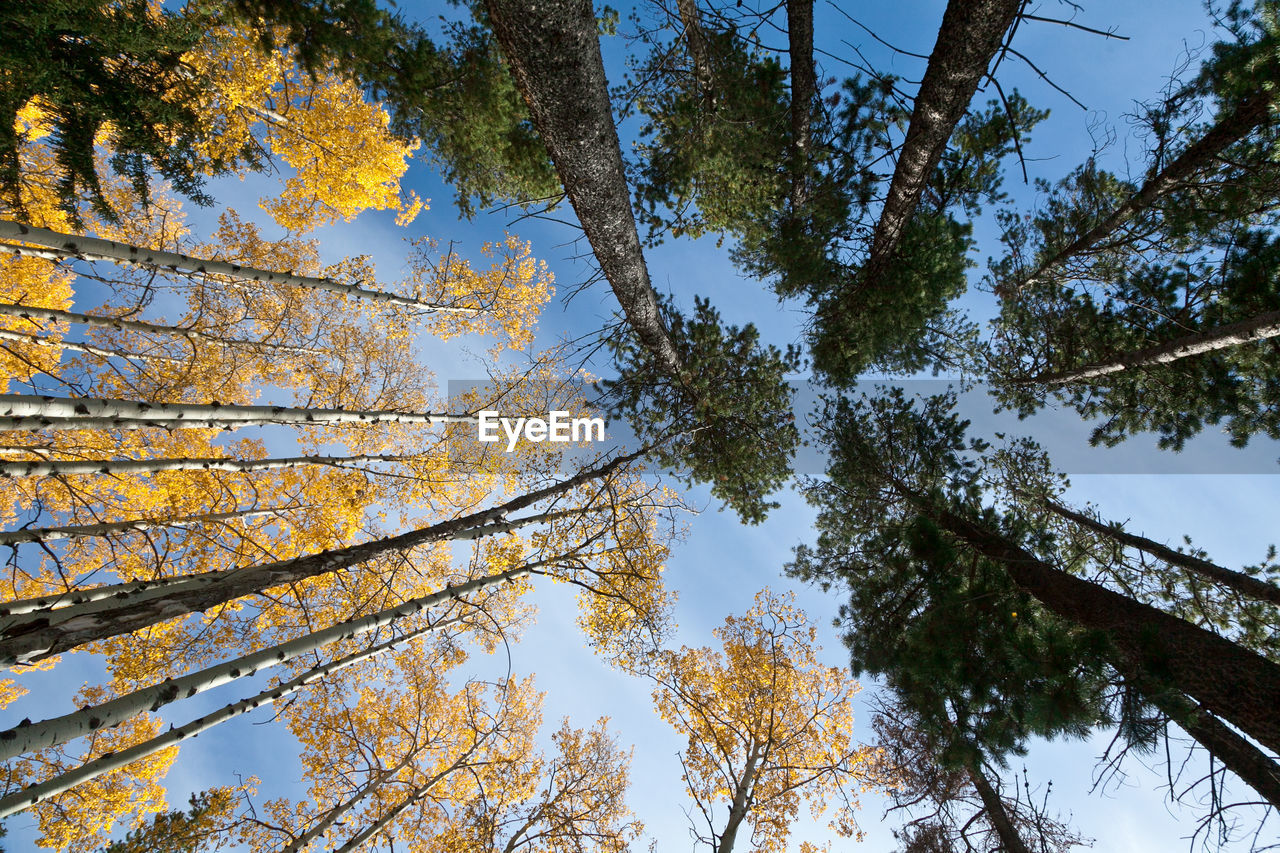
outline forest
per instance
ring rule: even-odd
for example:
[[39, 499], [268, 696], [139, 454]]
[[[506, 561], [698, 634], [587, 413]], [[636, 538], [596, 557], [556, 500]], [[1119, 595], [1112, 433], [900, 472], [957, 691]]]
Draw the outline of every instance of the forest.
[[993, 0], [876, 4], [777, 0], [642, 0], [620, 9], [583, 0], [10, 0], [0, 6], [0, 752], [0, 849], [91, 853], [317, 851], [1026, 853], [1280, 850], [1280, 563], [1271, 542], [1280, 483], [1280, 0], [1094, 4]]

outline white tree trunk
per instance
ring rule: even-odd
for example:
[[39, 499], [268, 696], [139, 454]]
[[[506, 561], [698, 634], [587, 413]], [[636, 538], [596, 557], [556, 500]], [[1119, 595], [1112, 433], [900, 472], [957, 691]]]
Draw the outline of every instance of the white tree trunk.
[[0, 302], [0, 315], [33, 321], [74, 324], [123, 331], [136, 331], [182, 338], [203, 340], [222, 347], [263, 348], [310, 354], [322, 354], [322, 350], [312, 348], [254, 340], [225, 338], [205, 330], [187, 327], [162, 325], [137, 320], [84, 314], [47, 308], [39, 308]]
[[75, 342], [63, 340], [54, 340], [32, 333], [0, 329], [0, 341], [7, 341], [53, 349], [67, 350], [84, 353], [106, 359], [118, 358], [169, 363], [181, 363], [183, 359], [160, 355], [134, 353], [111, 348], [105, 348], [82, 342]]
[[392, 768], [383, 769], [371, 775], [368, 781], [357, 789], [347, 800], [330, 808], [316, 824], [283, 849], [280, 853], [300, 853], [338, 821], [338, 819], [349, 813], [356, 805], [385, 782], [393, 774], [408, 764], [412, 755], [406, 756]]
[[500, 573], [471, 580], [403, 603], [371, 615], [338, 623], [328, 628], [221, 663], [129, 693], [103, 703], [39, 722], [20, 725], [0, 733], [0, 761], [25, 753], [58, 745], [98, 730], [116, 726], [145, 711], [155, 712], [165, 705], [218, 687], [243, 677], [253, 676], [259, 669], [283, 664], [337, 641], [354, 638], [418, 614], [435, 605], [486, 588], [523, 577], [542, 563], [533, 563]]
[[0, 429], [33, 431], [48, 430], [175, 428], [216, 428], [223, 429], [274, 424], [299, 425], [316, 425], [346, 423], [416, 423], [431, 424], [476, 422], [475, 416], [443, 413], [418, 413], [387, 410], [315, 409], [281, 406], [264, 406], [221, 404], [150, 403], [100, 398], [62, 398], [50, 396], [0, 394]]
[[203, 611], [269, 588], [345, 569], [389, 553], [404, 552], [427, 543], [445, 540], [484, 525], [505, 523], [506, 515], [568, 492], [582, 484], [607, 477], [650, 451], [648, 446], [567, 479], [522, 495], [498, 506], [391, 537], [283, 561], [209, 574], [208, 580], [181, 586], [177, 591], [145, 590], [140, 596], [154, 595], [142, 601], [94, 602], [111, 608], [51, 627], [43, 623], [43, 613], [34, 622], [0, 629], [0, 665], [34, 662], [90, 642], [130, 632], [190, 613]]
[[229, 705], [180, 727], [171, 728], [159, 736], [120, 751], [106, 754], [79, 767], [0, 799], [0, 819], [14, 814], [106, 773], [125, 766], [208, 730], [221, 723], [274, 702], [329, 674], [376, 656], [416, 636], [452, 624], [456, 619], [429, 626], [406, 637], [400, 637], [309, 670], [289, 681], [261, 692], [254, 696]]
[[0, 219], [0, 240], [18, 240], [46, 247], [45, 251], [0, 242], [0, 250], [15, 255], [29, 255], [57, 259], [76, 258], [146, 266], [176, 271], [180, 270], [329, 291], [368, 300], [404, 306], [423, 312], [477, 313], [476, 309], [439, 305], [395, 294], [371, 290], [329, 279], [265, 270], [217, 260], [196, 258], [179, 253], [162, 251], [85, 236], [71, 235]]
[[164, 471], [185, 470], [212, 470], [236, 472], [252, 472], [307, 465], [340, 467], [377, 462], [402, 462], [416, 457], [408, 455], [387, 455], [367, 454], [348, 456], [307, 456], [268, 458], [255, 460], [242, 460], [216, 457], [160, 458], [141, 460], [42, 460], [0, 461], [0, 478], [47, 477], [100, 474], [109, 475], [151, 474]]
[[1017, 380], [1013, 384], [1047, 384], [1058, 385], [1086, 381], [1137, 368], [1169, 363], [1188, 357], [1229, 348], [1256, 341], [1280, 336], [1280, 311], [1272, 311], [1238, 322], [1225, 325], [1206, 332], [1182, 336], [1166, 343], [1140, 349], [1117, 357], [1114, 361]]
[[217, 523], [234, 519], [273, 515], [300, 508], [300, 505], [285, 506], [252, 510], [241, 510], [165, 519], [136, 519], [80, 525], [70, 525], [57, 527], [31, 528], [0, 532], [0, 546], [30, 543], [44, 543], [66, 539], [109, 535], [118, 533], [139, 532], [155, 529]]

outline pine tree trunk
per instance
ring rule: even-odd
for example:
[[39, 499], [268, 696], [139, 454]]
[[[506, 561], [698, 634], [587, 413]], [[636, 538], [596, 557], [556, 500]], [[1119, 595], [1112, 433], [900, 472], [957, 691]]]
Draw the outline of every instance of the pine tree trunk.
[[979, 553], [1000, 563], [1016, 584], [1054, 614], [1076, 625], [1104, 633], [1125, 664], [1122, 668], [1141, 673], [1144, 679], [1166, 684], [1192, 698], [1269, 749], [1280, 752], [1280, 665], [1184, 620], [1067, 573], [1038, 558], [995, 531], [933, 504], [932, 500], [897, 484], [900, 492], [936, 523]]
[[163, 528], [219, 523], [236, 519], [245, 519], [278, 514], [303, 507], [297, 504], [263, 509], [249, 509], [165, 519], [136, 519], [114, 522], [39, 528], [30, 528], [0, 532], [0, 547], [28, 543], [44, 543], [74, 538], [99, 537], [122, 533], [139, 532]]
[[99, 730], [117, 726], [144, 712], [154, 712], [171, 703], [256, 674], [261, 669], [284, 664], [337, 641], [351, 639], [419, 614], [431, 607], [467, 594], [524, 577], [542, 563], [535, 563], [448, 587], [444, 590], [414, 599], [365, 617], [347, 620], [296, 639], [277, 644], [149, 687], [143, 688], [94, 706], [88, 706], [61, 716], [34, 723], [27, 722], [0, 733], [0, 761], [26, 753], [58, 745]]
[[54, 627], [41, 624], [40, 620], [0, 630], [0, 665], [38, 661], [94, 641], [135, 631], [173, 618], [209, 609], [273, 587], [350, 568], [388, 553], [405, 552], [428, 543], [449, 539], [458, 534], [486, 524], [505, 522], [505, 516], [546, 499], [569, 492], [581, 484], [607, 477], [649, 451], [647, 447], [554, 484], [528, 493], [495, 507], [395, 536], [289, 560], [211, 574], [216, 576], [173, 590], [151, 590], [155, 597], [139, 601], [110, 602], [112, 609], [83, 616]]
[[966, 768], [967, 775], [980, 796], [988, 820], [997, 833], [1005, 853], [1031, 853], [1019, 834], [1004, 805], [1003, 801], [985, 776], [980, 767], [973, 766]]
[[169, 326], [122, 318], [97, 316], [48, 308], [39, 308], [0, 302], [0, 315], [37, 322], [76, 324], [119, 331], [137, 331], [175, 337], [204, 340], [221, 347], [240, 347], [254, 349], [260, 348], [310, 354], [322, 354], [322, 350], [305, 347], [261, 341], [220, 337], [207, 331], [188, 327]]
[[153, 474], [166, 471], [189, 470], [211, 470], [235, 472], [253, 472], [308, 465], [341, 467], [380, 462], [401, 462], [416, 458], [408, 455], [387, 455], [368, 454], [348, 456], [301, 456], [242, 460], [220, 457], [160, 458], [141, 460], [42, 460], [0, 461], [0, 478], [41, 477], [53, 477], [100, 474], [111, 475]]
[[753, 750], [748, 758], [741, 778], [735, 790], [727, 823], [715, 846], [714, 853], [732, 853], [738, 831], [749, 810], [759, 756]]
[[539, 133], [546, 146], [596, 258], [639, 342], [668, 377], [679, 381], [685, 368], [663, 321], [645, 263], [634, 218], [600, 50], [596, 18], [590, 0], [486, 0], [490, 22]]
[[709, 117], [714, 114], [717, 98], [714, 72], [710, 61], [697, 0], [676, 0], [681, 23], [683, 27], [688, 50], [693, 67], [697, 89]]
[[1249, 575], [1223, 567], [1206, 560], [1183, 553], [1141, 536], [1127, 532], [1117, 525], [1107, 524], [1048, 499], [1042, 499], [1041, 503], [1056, 514], [1096, 533], [1128, 546], [1136, 548], [1166, 562], [1214, 582], [1220, 583], [1244, 596], [1280, 605], [1280, 587]]
[[[403, 644], [408, 637], [399, 637], [324, 665], [315, 667], [286, 682], [263, 691], [254, 696], [229, 705], [182, 726], [169, 729], [156, 737], [120, 751], [108, 753], [77, 768], [26, 788], [0, 799], [0, 819], [9, 816], [71, 789], [76, 786], [180, 743], [232, 718], [271, 704], [334, 672], [371, 658]], [[457, 620], [449, 620], [423, 629], [412, 636], [438, 629]]]
[[387, 410], [331, 409], [219, 404], [151, 403], [99, 398], [62, 398], [47, 396], [0, 394], [0, 430], [21, 430], [30, 431], [53, 430], [175, 428], [231, 428], [277, 424], [308, 426], [343, 423], [419, 423], [426, 424], [455, 423], [475, 423], [475, 416], [440, 413], [418, 413]]
[[1280, 808], [1280, 764], [1205, 710], [1184, 699], [1155, 690], [1143, 695], [1210, 753], [1212, 757], [1249, 786], [1270, 804]]
[[790, 205], [793, 216], [798, 216], [807, 203], [807, 187], [809, 168], [811, 125], [811, 115], [817, 87], [813, 56], [813, 0], [786, 0], [787, 9], [791, 94], [792, 167]]
[[1161, 171], [1149, 176], [1141, 188], [1103, 220], [1047, 259], [1029, 274], [1021, 277], [1017, 287], [1033, 281], [1072, 257], [1087, 252], [1109, 237], [1134, 215], [1176, 189], [1188, 178], [1217, 164], [1223, 151], [1268, 121], [1276, 94], [1272, 86], [1264, 84], [1267, 75], [1260, 73], [1254, 78], [1261, 88], [1237, 104], [1198, 140]]
[[912, 116], [864, 269], [861, 289], [874, 289], [890, 265], [900, 240], [919, 203], [919, 199], [956, 126], [964, 114], [991, 61], [1017, 17], [1024, 0], [949, 0], [933, 51], [915, 100]]
[[1224, 325], [1205, 332], [1181, 336], [1170, 341], [1122, 354], [1111, 361], [1012, 381], [1013, 385], [1042, 384], [1058, 385], [1086, 381], [1129, 370], [1174, 362], [1181, 359], [1280, 336], [1280, 311], [1272, 311], [1238, 322]]
[[24, 255], [62, 259], [72, 257], [87, 260], [101, 260], [178, 271], [186, 271], [328, 291], [352, 297], [413, 308], [423, 312], [476, 313], [476, 309], [442, 306], [394, 294], [371, 290], [329, 279], [265, 270], [217, 260], [194, 258], [183, 254], [152, 249], [79, 235], [70, 235], [6, 220], [0, 220], [0, 240], [18, 240], [43, 246], [52, 251], [44, 251], [0, 242], [0, 251], [20, 256]]

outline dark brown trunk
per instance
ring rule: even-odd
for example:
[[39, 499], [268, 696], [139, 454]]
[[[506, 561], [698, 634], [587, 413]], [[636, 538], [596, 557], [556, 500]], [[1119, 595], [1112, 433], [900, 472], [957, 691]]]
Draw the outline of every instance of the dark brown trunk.
[[1280, 604], [1280, 587], [1249, 575], [1220, 566], [1209, 561], [1180, 552], [1144, 537], [1126, 532], [1119, 526], [1107, 524], [1048, 499], [1043, 499], [1041, 503], [1053, 512], [1094, 532], [1145, 552], [1170, 564], [1184, 569], [1197, 575], [1222, 584], [1248, 597]]
[[915, 211], [924, 188], [945, 150], [954, 128], [963, 116], [992, 59], [1020, 11], [1022, 0], [950, 0], [914, 104], [912, 116], [864, 269], [862, 288], [875, 288], [890, 263], [907, 225]]
[[170, 593], [132, 604], [125, 600], [115, 609], [88, 614], [51, 627], [46, 619], [26, 619], [0, 633], [0, 663], [36, 662], [94, 641], [128, 633], [173, 618], [209, 609], [270, 588], [349, 568], [388, 553], [403, 552], [423, 544], [449, 539], [461, 532], [496, 521], [501, 522], [506, 515], [572, 489], [581, 484], [607, 476], [647, 452], [647, 448], [514, 499], [502, 505], [396, 536], [322, 553], [220, 573], [197, 586], [184, 584]]
[[1208, 712], [1182, 697], [1156, 691], [1143, 695], [1209, 752], [1211, 756], [1244, 782], [1273, 806], [1280, 807], [1280, 765], [1261, 750]]
[[790, 70], [791, 84], [792, 178], [790, 203], [792, 215], [798, 215], [807, 202], [808, 164], [810, 151], [811, 115], [817, 86], [813, 58], [813, 0], [788, 0], [787, 7]]
[[709, 115], [714, 113], [716, 105], [716, 94], [715, 79], [706, 44], [705, 34], [702, 28], [700, 12], [696, 0], [677, 0], [678, 9], [685, 36], [690, 58], [692, 63], [698, 92]]
[[663, 321], [645, 263], [632, 210], [618, 137], [614, 124], [597, 32], [597, 23], [590, 0], [486, 0], [489, 17], [514, 78], [546, 146], [601, 269], [610, 284], [636, 337], [665, 375], [679, 382], [684, 367]]
[[973, 766], [966, 769], [968, 777], [978, 793], [983, 803], [987, 819], [998, 835], [1005, 853], [1031, 853], [1019, 835], [1000, 797], [983, 773], [980, 767]]

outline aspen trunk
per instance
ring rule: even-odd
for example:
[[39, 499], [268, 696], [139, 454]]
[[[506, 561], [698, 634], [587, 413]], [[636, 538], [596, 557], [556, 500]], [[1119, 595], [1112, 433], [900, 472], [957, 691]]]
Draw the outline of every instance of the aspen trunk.
[[457, 534], [487, 524], [504, 522], [506, 515], [569, 491], [582, 484], [608, 476], [648, 452], [646, 447], [547, 487], [535, 490], [498, 506], [395, 536], [343, 548], [278, 562], [232, 570], [171, 592], [154, 589], [155, 598], [139, 601], [110, 602], [112, 609], [80, 617], [55, 627], [42, 626], [40, 621], [0, 630], [0, 664], [34, 662], [90, 642], [130, 632], [191, 613], [203, 611], [269, 588], [349, 568], [387, 553], [403, 552], [427, 543], [449, 539]]
[[265, 270], [218, 260], [195, 258], [179, 253], [162, 251], [85, 236], [71, 235], [0, 219], [0, 240], [18, 240], [39, 245], [52, 250], [43, 252], [0, 242], [0, 250], [14, 255], [31, 255], [61, 259], [70, 257], [208, 274], [328, 291], [377, 302], [399, 305], [426, 312], [477, 313], [474, 309], [438, 305], [395, 294], [371, 290], [329, 279]]
[[136, 519], [114, 522], [39, 528], [30, 528], [0, 532], [0, 546], [28, 543], [44, 543], [66, 539], [110, 535], [120, 533], [137, 532], [170, 527], [181, 527], [202, 524], [213, 524], [236, 519], [276, 515], [282, 512], [302, 508], [298, 504], [257, 510], [241, 510], [165, 519]]
[[229, 705], [180, 727], [171, 728], [159, 736], [120, 751], [106, 754], [77, 768], [4, 797], [0, 799], [0, 819], [12, 815], [97, 777], [180, 743], [184, 739], [195, 737], [221, 723], [270, 704], [329, 674], [376, 656], [421, 634], [438, 629], [457, 620], [451, 620], [427, 627], [407, 637], [400, 637], [309, 670], [289, 681], [263, 691], [254, 696]]
[[137, 331], [175, 337], [203, 340], [222, 347], [260, 348], [312, 354], [322, 354], [322, 350], [312, 348], [262, 341], [221, 337], [208, 331], [189, 327], [160, 325], [143, 321], [112, 317], [105, 317], [45, 308], [39, 308], [0, 302], [0, 315], [31, 321], [74, 324], [120, 331]]
[[1141, 536], [1127, 532], [1117, 525], [1105, 524], [1095, 519], [1048, 499], [1042, 499], [1042, 504], [1056, 514], [1101, 535], [1128, 546], [1136, 548], [1175, 566], [1182, 568], [1199, 576], [1221, 584], [1247, 597], [1270, 602], [1280, 605], [1280, 587], [1266, 581], [1218, 565], [1206, 560], [1183, 553]]
[[187, 470], [211, 470], [235, 472], [253, 472], [308, 465], [340, 467], [379, 462], [403, 462], [416, 457], [408, 455], [387, 455], [367, 454], [348, 456], [302, 456], [241, 460], [221, 457], [160, 458], [141, 460], [30, 460], [0, 461], [0, 478], [51, 477], [101, 474], [110, 475], [152, 474], [166, 471]]
[[1280, 310], [1264, 313], [1242, 321], [1224, 325], [1208, 331], [1182, 336], [1166, 342], [1119, 355], [1113, 361], [1016, 380], [1012, 384], [1018, 385], [1035, 384], [1059, 385], [1086, 381], [1134, 369], [1169, 363], [1185, 358], [1280, 336]]
[[732, 853], [738, 831], [750, 808], [751, 796], [759, 755], [753, 750], [747, 761], [741, 778], [736, 788], [725, 828], [719, 838], [714, 853]]
[[409, 763], [410, 756], [406, 756], [396, 766], [373, 773], [369, 780], [355, 791], [348, 799], [328, 810], [316, 824], [283, 849], [280, 853], [300, 853], [316, 840], [342, 817], [347, 814], [361, 801], [385, 782], [390, 776]]
[[48, 396], [0, 394], [0, 429], [37, 431], [48, 430], [174, 428], [231, 428], [272, 424], [313, 425], [344, 423], [475, 423], [475, 416], [443, 413], [418, 413], [387, 410], [312, 409], [295, 407], [218, 404], [151, 403], [99, 398], [63, 398]]
[[414, 789], [409, 796], [390, 809], [383, 815], [343, 844], [335, 853], [349, 853], [356, 850], [365, 842], [380, 832], [400, 814], [427, 795], [436, 783], [461, 767], [465, 761], [475, 750], [478, 744], [475, 743], [444, 770], [436, 774]]
[[487, 0], [490, 22], [540, 135], [545, 144], [602, 271], [609, 282], [638, 341], [665, 375], [678, 381], [685, 369], [663, 320], [656, 294], [652, 287], [637, 232], [601, 56], [596, 18], [590, 0]]
[[989, 822], [995, 830], [1006, 853], [1032, 853], [1019, 835], [1002, 800], [982, 771], [980, 767], [971, 766], [966, 768], [967, 775], [977, 791], [982, 802]]
[[181, 363], [183, 359], [160, 355], [134, 353], [112, 348], [106, 348], [86, 343], [63, 340], [53, 340], [34, 333], [0, 329], [0, 340], [52, 349], [66, 350], [88, 354], [107, 359], [117, 358], [168, 363]]
[[[132, 606], [142, 602], [170, 596], [178, 589], [185, 591], [199, 590], [240, 570], [233, 569], [123, 583], [0, 604], [0, 618], [0, 636], [17, 633], [35, 626], [46, 628], [113, 610], [125, 604]], [[468, 541], [509, 532], [531, 524], [539, 524], [586, 513], [591, 509], [574, 509], [537, 514], [508, 521], [492, 522], [456, 532], [447, 538], [457, 541]]]
[[949, 0], [925, 74], [915, 99], [912, 115], [864, 268], [861, 288], [874, 289], [891, 263], [900, 240], [917, 207], [925, 185], [944, 152], [955, 127], [964, 114], [991, 61], [1020, 12], [1023, 0]]
[[523, 577], [541, 563], [535, 563], [504, 572], [475, 579], [403, 603], [368, 616], [344, 621], [325, 629], [175, 678], [127, 694], [97, 705], [35, 723], [28, 723], [0, 732], [0, 761], [26, 753], [58, 745], [98, 730], [116, 726], [145, 711], [154, 712], [175, 701], [214, 689], [243, 677], [253, 676], [262, 668], [281, 665], [335, 642], [354, 638], [418, 614], [442, 602]]

